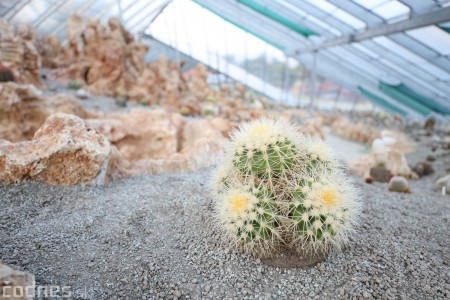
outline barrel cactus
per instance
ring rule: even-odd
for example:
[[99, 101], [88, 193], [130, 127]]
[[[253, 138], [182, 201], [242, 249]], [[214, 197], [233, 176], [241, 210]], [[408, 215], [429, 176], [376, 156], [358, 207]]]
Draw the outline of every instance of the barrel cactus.
[[358, 218], [360, 208], [356, 190], [345, 174], [344, 169], [323, 141], [302, 135], [296, 126], [282, 121], [270, 120], [259, 120], [242, 125], [240, 129], [234, 132], [225, 149], [225, 157], [215, 173], [214, 193], [219, 230], [230, 244], [256, 257], [271, 257], [286, 247], [307, 254], [326, 253], [346, 242], [353, 230]]
[[15, 79], [14, 74], [11, 68], [4, 66], [0, 64], [0, 82], [5, 82], [14, 81]]
[[67, 84], [67, 88], [73, 90], [77, 90], [81, 88], [81, 86], [79, 82], [75, 80], [70, 80]]
[[410, 193], [410, 190], [408, 182], [403, 176], [395, 176], [391, 178], [389, 182], [388, 190], [392, 192], [409, 193]]

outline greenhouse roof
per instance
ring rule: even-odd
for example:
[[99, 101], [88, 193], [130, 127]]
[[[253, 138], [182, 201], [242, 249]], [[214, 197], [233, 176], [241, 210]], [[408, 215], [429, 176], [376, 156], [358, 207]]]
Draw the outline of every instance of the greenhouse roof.
[[[295, 59], [318, 74], [354, 91], [385, 109], [408, 116], [426, 116], [433, 113], [450, 115], [450, 0], [275, 0], [193, 0], [197, 4], [250, 34], [264, 41], [281, 51], [288, 57]], [[71, 0], [2, 0], [0, 4], [0, 15], [13, 23], [28, 22], [42, 34], [54, 33], [64, 38], [68, 15], [73, 12], [103, 19], [118, 14], [128, 30], [136, 34], [143, 34], [164, 9], [174, 1], [166, 0], [119, 0], [115, 1]]]

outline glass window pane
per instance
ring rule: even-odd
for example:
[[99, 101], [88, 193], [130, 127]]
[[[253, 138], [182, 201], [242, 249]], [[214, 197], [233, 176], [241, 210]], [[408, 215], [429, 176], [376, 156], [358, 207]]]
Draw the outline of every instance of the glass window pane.
[[385, 0], [354, 0], [352, 1], [356, 2], [361, 5], [368, 9], [372, 9], [384, 3], [389, 2]]
[[395, 18], [397, 22], [400, 19], [407, 19], [410, 11], [409, 7], [405, 5], [399, 1], [389, 0], [352, 0], [354, 1], [375, 13], [386, 20], [391, 20]]
[[365, 22], [364, 22], [350, 14], [340, 9], [338, 9], [334, 14], [333, 12], [333, 16], [347, 24], [352, 27], [356, 29], [362, 29], [366, 27], [366, 26]]
[[404, 19], [408, 18], [409, 8], [405, 5], [397, 1], [393, 1], [386, 3], [373, 9], [373, 13], [374, 12], [382, 17], [387, 20], [403, 16], [406, 18]]
[[307, 0], [307, 1], [312, 3], [315, 6], [319, 8], [323, 11], [327, 13], [331, 13], [337, 9], [337, 7], [327, 1], [323, 0]]
[[405, 32], [410, 36], [414, 38], [436, 51], [442, 55], [450, 55], [450, 35], [442, 30], [434, 26], [429, 26], [411, 30]]

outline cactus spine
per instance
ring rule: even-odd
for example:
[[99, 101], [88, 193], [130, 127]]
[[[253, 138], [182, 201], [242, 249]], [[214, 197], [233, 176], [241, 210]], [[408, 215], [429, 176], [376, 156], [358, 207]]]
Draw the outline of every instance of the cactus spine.
[[267, 120], [260, 120], [242, 125], [239, 131], [235, 131], [225, 150], [226, 154], [223, 163], [216, 172], [214, 192], [216, 201], [216, 214], [220, 229], [231, 244], [257, 257], [270, 257], [285, 246], [301, 251], [313, 254], [319, 251], [326, 252], [336, 247], [338, 248], [346, 241], [356, 222], [359, 211], [356, 191], [344, 172], [340, 164], [322, 141], [301, 135], [296, 127], [281, 121]]

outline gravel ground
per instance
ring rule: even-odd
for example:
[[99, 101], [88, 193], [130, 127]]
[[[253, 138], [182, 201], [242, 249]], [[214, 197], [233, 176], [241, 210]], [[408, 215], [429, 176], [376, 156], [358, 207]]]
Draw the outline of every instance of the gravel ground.
[[225, 247], [218, 242], [219, 237], [210, 229], [212, 201], [206, 184], [211, 176], [210, 169], [188, 174], [141, 176], [114, 182], [106, 187], [54, 187], [38, 183], [6, 186], [0, 186], [0, 258], [9, 266], [35, 274], [38, 286], [68, 286], [76, 297], [90, 299], [137, 299], [174, 298], [213, 299], [236, 298], [324, 299], [331, 298], [444, 299], [450, 297], [449, 243], [450, 239], [450, 199], [432, 191], [433, 178], [427, 178], [414, 182], [412, 194], [389, 193], [385, 184], [364, 184], [360, 178], [354, 178], [362, 192], [364, 205], [363, 223], [355, 238], [342, 252], [334, 254], [325, 261], [311, 268], [301, 269], [283, 269], [268, 267], [260, 262]]

